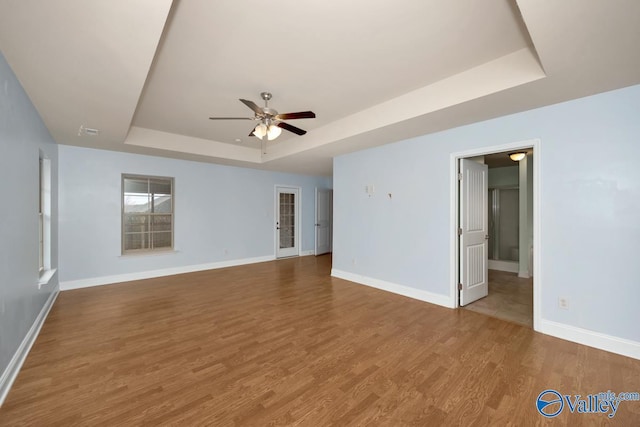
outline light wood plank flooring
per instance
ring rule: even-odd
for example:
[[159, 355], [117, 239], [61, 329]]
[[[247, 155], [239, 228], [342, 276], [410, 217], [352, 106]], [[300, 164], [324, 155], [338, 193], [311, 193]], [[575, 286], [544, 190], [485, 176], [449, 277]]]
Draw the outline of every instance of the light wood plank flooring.
[[640, 402], [623, 402], [612, 420], [603, 415], [578, 415], [565, 411], [551, 421], [542, 418], [535, 409], [536, 396], [546, 388], [583, 395], [605, 391], [640, 391], [640, 361], [541, 335], [525, 327], [466, 310], [451, 310], [330, 277], [330, 256], [299, 258], [72, 291], [61, 293], [0, 413], [0, 425], [60, 426], [203, 425], [298, 425], [313, 426], [336, 425], [429, 426], [452, 425], [640, 425]]
[[533, 328], [533, 279], [527, 279], [519, 278], [516, 273], [512, 273], [494, 270], [488, 270], [489, 290], [489, 295], [464, 307], [466, 309], [474, 311], [501, 319], [518, 323]]

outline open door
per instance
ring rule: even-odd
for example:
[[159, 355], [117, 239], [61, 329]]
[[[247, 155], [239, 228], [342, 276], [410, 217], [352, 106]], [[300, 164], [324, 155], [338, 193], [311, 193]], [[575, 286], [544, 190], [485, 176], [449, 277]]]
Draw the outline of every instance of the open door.
[[331, 251], [331, 234], [332, 212], [332, 190], [316, 188], [315, 193], [316, 208], [315, 217], [315, 256], [328, 253]]
[[460, 198], [459, 209], [459, 278], [460, 282], [459, 291], [460, 306], [463, 306], [488, 295], [488, 166], [468, 159], [460, 159], [459, 192]]

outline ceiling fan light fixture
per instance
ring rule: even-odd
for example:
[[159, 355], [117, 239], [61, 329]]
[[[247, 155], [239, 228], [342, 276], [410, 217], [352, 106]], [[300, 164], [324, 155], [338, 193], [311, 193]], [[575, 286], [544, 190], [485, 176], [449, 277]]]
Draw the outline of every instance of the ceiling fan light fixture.
[[251, 109], [254, 113], [253, 117], [209, 117], [210, 120], [251, 120], [259, 122], [250, 132], [249, 136], [255, 136], [262, 141], [266, 135], [269, 141], [273, 140], [280, 136], [283, 129], [300, 136], [305, 135], [306, 131], [295, 126], [288, 124], [285, 120], [303, 119], [316, 118], [314, 111], [303, 111], [279, 114], [278, 111], [268, 106], [268, 102], [272, 96], [269, 92], [261, 92], [261, 97], [265, 103], [265, 107], [260, 107], [250, 100], [243, 99], [239, 99], [244, 105]]
[[270, 125], [268, 128], [267, 133], [267, 137], [269, 141], [276, 139], [281, 133], [282, 129], [276, 125]]
[[520, 161], [526, 157], [526, 153], [522, 152], [516, 152], [518, 153], [513, 153], [509, 154], [510, 159], [513, 161], [518, 162]]
[[265, 135], [267, 135], [267, 126], [263, 123], [259, 123], [255, 128], [253, 134], [261, 140], [262, 140]]

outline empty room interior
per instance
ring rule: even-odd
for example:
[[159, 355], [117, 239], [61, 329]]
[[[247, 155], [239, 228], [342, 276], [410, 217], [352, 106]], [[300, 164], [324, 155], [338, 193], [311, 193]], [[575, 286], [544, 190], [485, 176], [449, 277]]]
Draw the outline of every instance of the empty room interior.
[[497, 0], [328, 2], [197, 0], [76, 1], [1, 0], [0, 9], [0, 187], [3, 199], [0, 221], [0, 425], [547, 425], [640, 425], [640, 261], [640, 166], [640, 1]]

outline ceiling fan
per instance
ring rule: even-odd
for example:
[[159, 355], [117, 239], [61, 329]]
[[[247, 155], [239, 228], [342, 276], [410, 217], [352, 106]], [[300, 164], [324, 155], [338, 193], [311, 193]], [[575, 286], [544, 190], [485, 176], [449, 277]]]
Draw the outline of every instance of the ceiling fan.
[[268, 107], [268, 101], [272, 98], [272, 94], [268, 92], [262, 92], [260, 95], [265, 103], [265, 107], [260, 107], [250, 100], [238, 99], [255, 113], [254, 117], [210, 117], [211, 120], [255, 120], [260, 122], [250, 133], [249, 136], [255, 136], [262, 140], [266, 135], [268, 140], [272, 140], [278, 137], [283, 129], [299, 135], [304, 135], [307, 131], [284, 122], [284, 120], [311, 118], [316, 118], [315, 112], [307, 111], [280, 114], [274, 109]]

